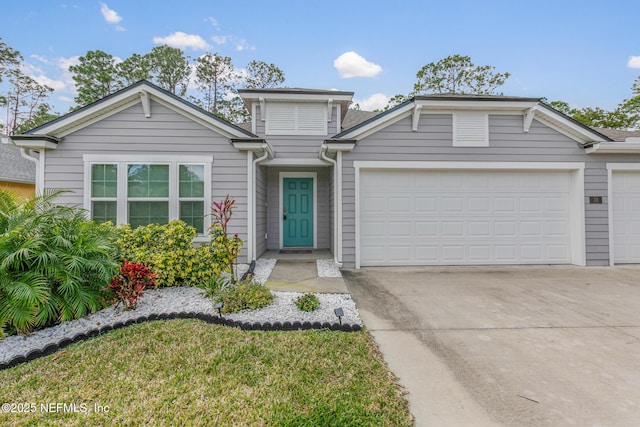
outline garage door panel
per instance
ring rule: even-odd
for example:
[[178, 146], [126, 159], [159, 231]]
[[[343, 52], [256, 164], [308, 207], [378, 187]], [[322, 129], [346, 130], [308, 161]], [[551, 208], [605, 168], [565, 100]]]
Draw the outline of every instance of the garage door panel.
[[627, 172], [617, 171], [612, 172], [612, 217], [610, 220], [612, 225], [614, 260], [615, 263], [640, 263], [640, 172], [631, 171]]
[[[444, 265], [538, 263], [570, 263], [571, 256], [569, 210], [570, 183], [569, 172], [553, 171], [546, 172], [468, 171], [445, 172], [427, 171], [364, 171], [360, 173], [361, 182], [382, 182], [383, 186], [361, 185], [360, 203], [365, 208], [360, 210], [360, 265]], [[402, 190], [388, 183], [409, 183]], [[399, 191], [408, 196], [398, 197]]]

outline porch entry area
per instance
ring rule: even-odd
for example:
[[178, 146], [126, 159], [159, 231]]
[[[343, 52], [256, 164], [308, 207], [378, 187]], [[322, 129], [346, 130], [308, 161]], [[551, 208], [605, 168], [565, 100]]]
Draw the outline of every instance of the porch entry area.
[[332, 251], [333, 221], [332, 215], [333, 211], [331, 192], [332, 184], [332, 170], [328, 167], [268, 166], [258, 168], [258, 187], [256, 205], [257, 224], [256, 237], [265, 239], [258, 243], [258, 249], [262, 245], [263, 250], [257, 250], [258, 258], [266, 251], [291, 251], [310, 250], [314, 251], [327, 250]]
[[284, 177], [282, 185], [283, 187], [283, 220], [282, 224], [283, 232], [283, 247], [312, 247], [314, 244], [313, 232], [314, 228], [314, 211], [315, 207], [313, 201], [313, 178], [289, 177]]

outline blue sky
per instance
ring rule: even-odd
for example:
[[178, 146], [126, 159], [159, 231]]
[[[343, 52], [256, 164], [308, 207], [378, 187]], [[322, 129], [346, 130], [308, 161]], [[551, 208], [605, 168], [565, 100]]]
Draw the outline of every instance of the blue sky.
[[88, 51], [100, 49], [124, 60], [133, 53], [146, 54], [156, 45], [165, 43], [182, 48], [192, 59], [209, 51], [232, 57], [234, 68], [241, 69], [254, 59], [276, 64], [286, 74], [285, 86], [353, 91], [363, 110], [381, 107], [390, 96], [411, 91], [417, 71], [424, 65], [453, 54], [469, 55], [476, 65], [494, 65], [499, 72], [511, 72], [511, 77], [501, 89], [506, 95], [540, 97], [565, 101], [576, 107], [598, 106], [610, 109], [629, 96], [632, 83], [640, 74], [640, 1], [517, 1], [459, 0], [454, 2], [422, 0], [316, 1], [187, 0], [175, 1], [117, 0], [12, 0], [3, 2], [0, 35], [7, 44], [22, 53], [25, 59], [25, 72], [56, 89], [51, 99], [58, 112], [66, 112], [72, 104], [74, 85], [67, 67]]

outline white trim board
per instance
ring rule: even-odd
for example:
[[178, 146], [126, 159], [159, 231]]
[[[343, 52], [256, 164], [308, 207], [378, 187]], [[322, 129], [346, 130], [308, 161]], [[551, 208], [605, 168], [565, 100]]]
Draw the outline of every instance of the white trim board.
[[280, 249], [284, 248], [283, 243], [283, 228], [282, 224], [283, 204], [283, 178], [313, 178], [313, 202], [314, 206], [313, 219], [314, 224], [313, 227], [313, 248], [317, 250], [317, 215], [318, 211], [317, 194], [317, 172], [279, 172], [279, 194], [278, 217], [279, 239], [279, 247]]
[[385, 161], [354, 161], [355, 177], [355, 269], [360, 268], [360, 174], [361, 169], [376, 169], [383, 170], [388, 169], [426, 171], [449, 170], [459, 170], [488, 171], [493, 170], [516, 171], [537, 171], [552, 170], [572, 172], [571, 210], [570, 215], [577, 220], [572, 222], [571, 232], [572, 264], [580, 266], [586, 266], [585, 208], [584, 187], [584, 176], [585, 162], [463, 162]]

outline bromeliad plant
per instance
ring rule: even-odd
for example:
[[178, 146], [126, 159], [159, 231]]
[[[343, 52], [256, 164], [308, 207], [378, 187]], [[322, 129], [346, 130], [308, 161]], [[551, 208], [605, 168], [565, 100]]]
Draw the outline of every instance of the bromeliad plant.
[[20, 205], [13, 203], [5, 196], [1, 196], [0, 213], [0, 336], [5, 331], [27, 333], [38, 327], [82, 317], [104, 307], [106, 293], [105, 288], [117, 271], [117, 249], [113, 230], [107, 226], [98, 225], [86, 218], [84, 211], [73, 207], [56, 205], [53, 200], [64, 191], [57, 190], [45, 193]]
[[139, 299], [143, 295], [143, 291], [148, 288], [155, 286], [156, 275], [144, 265], [130, 262], [126, 259], [120, 269], [121, 274], [113, 278], [108, 288], [114, 292], [117, 303], [122, 303], [126, 309], [135, 309]]

